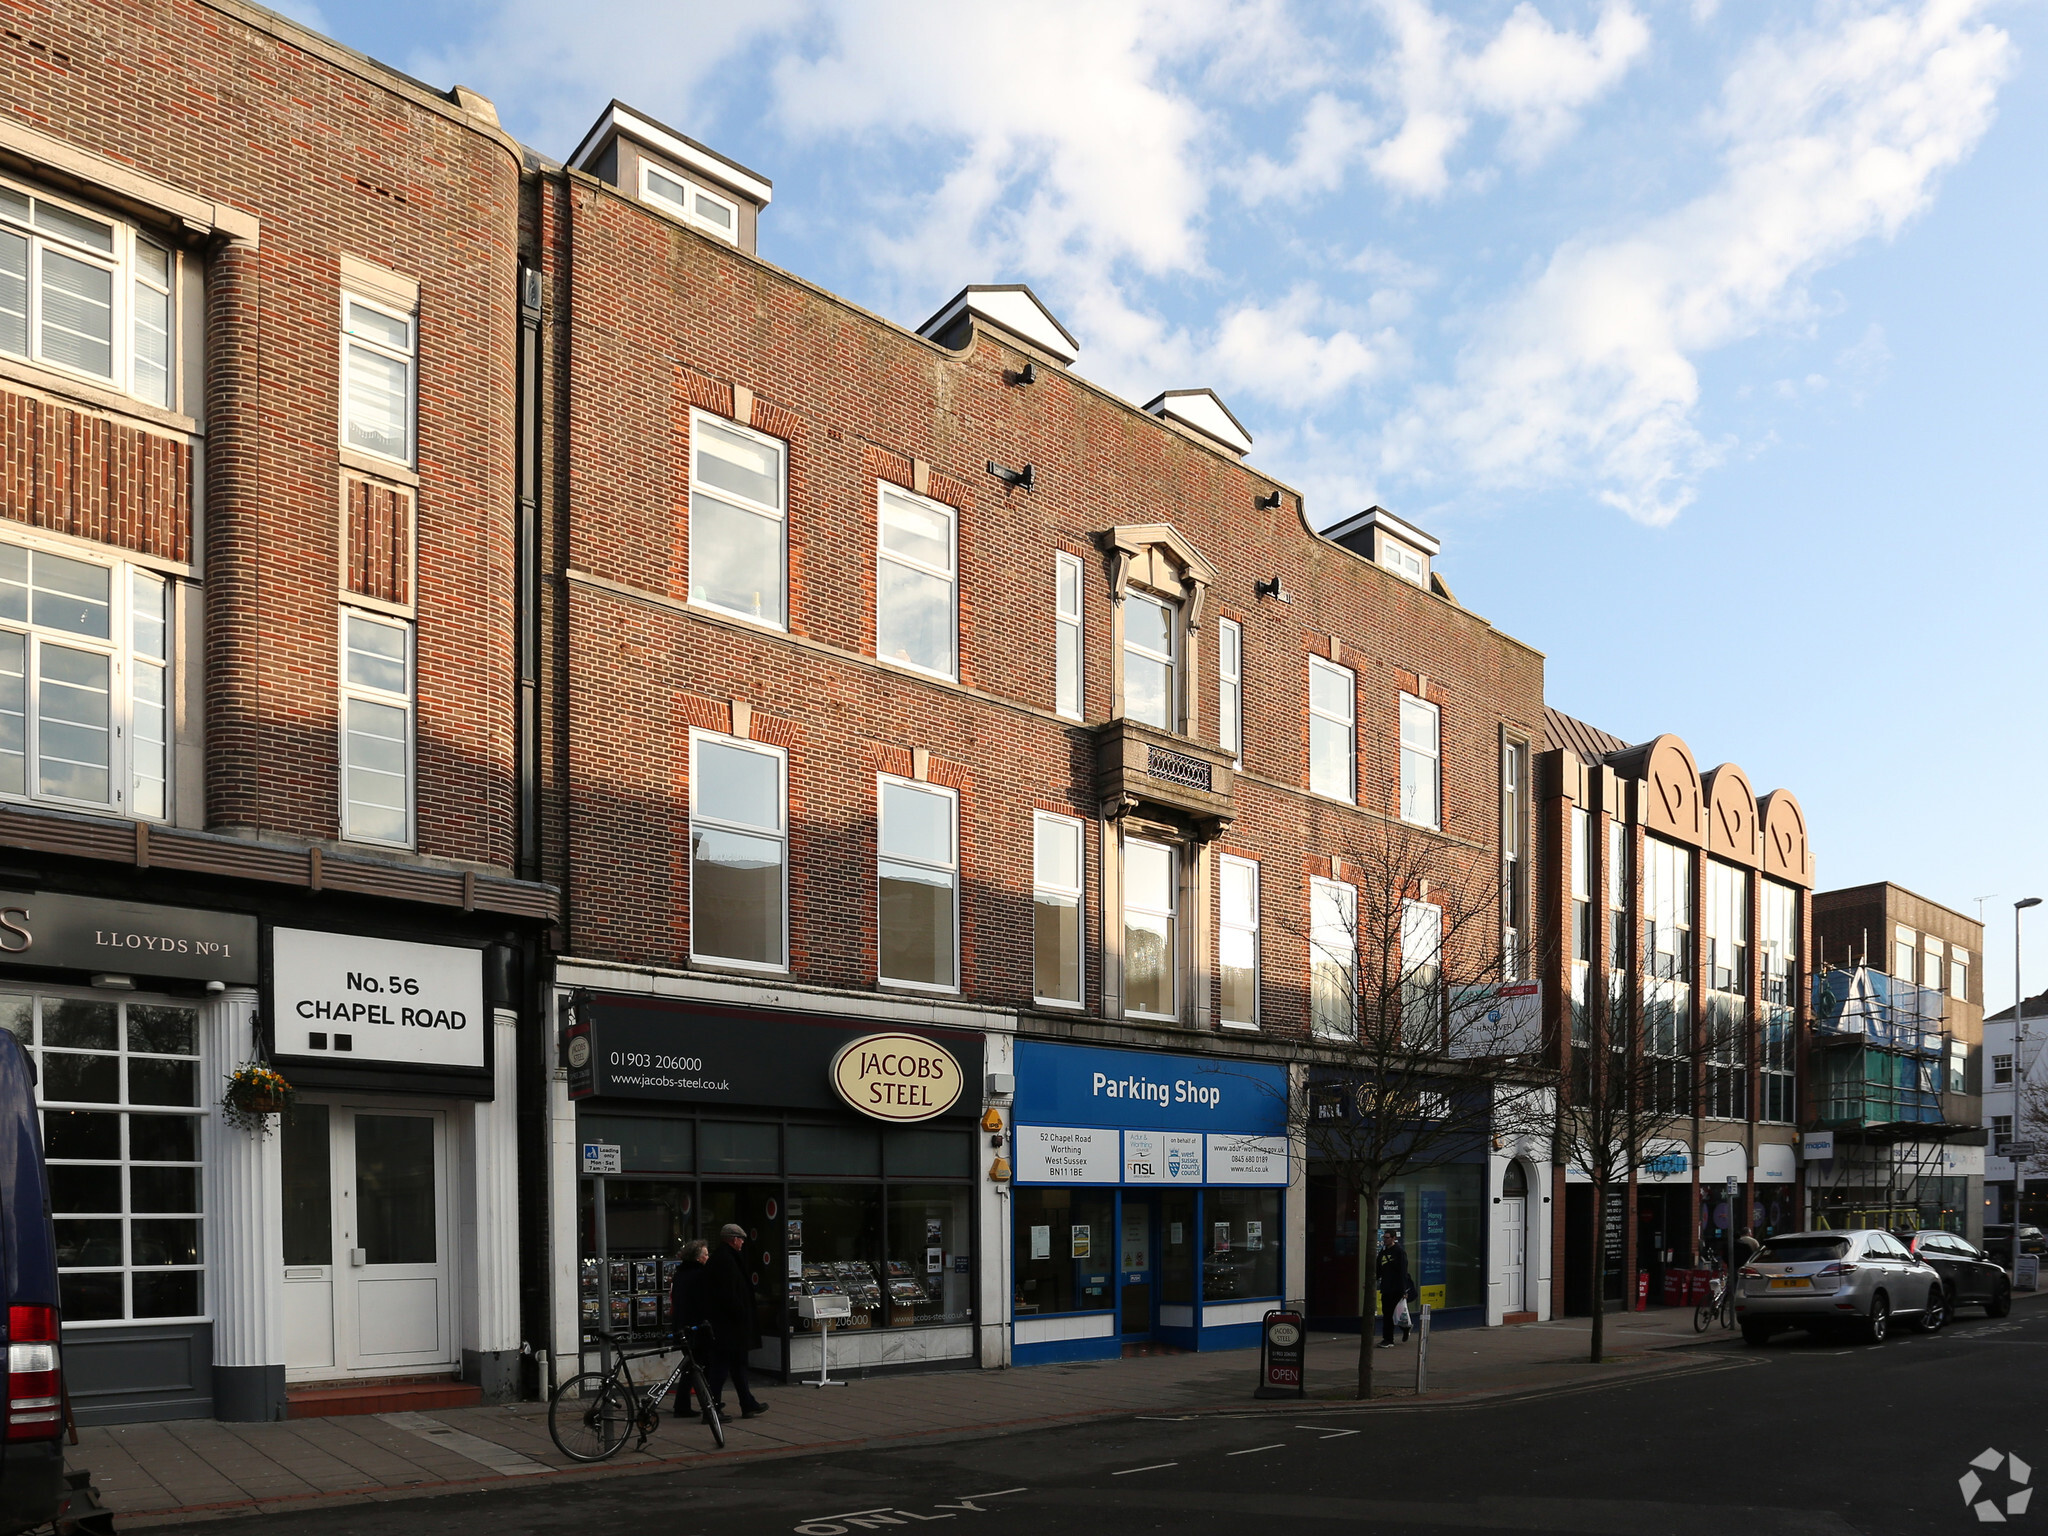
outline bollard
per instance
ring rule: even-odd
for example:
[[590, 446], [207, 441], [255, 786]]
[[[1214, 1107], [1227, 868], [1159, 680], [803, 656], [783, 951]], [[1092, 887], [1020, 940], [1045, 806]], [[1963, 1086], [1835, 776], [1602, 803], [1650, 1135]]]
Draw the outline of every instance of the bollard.
[[1428, 1389], [1427, 1380], [1427, 1369], [1430, 1332], [1431, 1307], [1425, 1302], [1421, 1307], [1417, 1326], [1416, 1395], [1425, 1395]]

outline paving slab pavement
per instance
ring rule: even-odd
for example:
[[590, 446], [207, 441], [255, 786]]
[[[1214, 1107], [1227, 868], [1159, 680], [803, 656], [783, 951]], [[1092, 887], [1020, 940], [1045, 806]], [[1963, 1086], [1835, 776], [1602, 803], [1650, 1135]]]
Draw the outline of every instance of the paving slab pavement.
[[[1299, 1415], [1299, 1400], [1264, 1405], [1253, 1398], [1258, 1352], [1242, 1350], [1064, 1364], [998, 1371], [958, 1370], [870, 1377], [824, 1391], [797, 1383], [761, 1389], [768, 1415], [730, 1424], [727, 1449], [716, 1452], [701, 1425], [667, 1418], [645, 1450], [627, 1449], [601, 1467], [578, 1466], [561, 1455], [548, 1435], [545, 1404], [533, 1403], [257, 1424], [194, 1420], [84, 1428], [69, 1464], [90, 1470], [103, 1501], [127, 1529], [460, 1491], [509, 1483], [619, 1476], [722, 1460], [771, 1457], [1000, 1434], [1100, 1417], [1276, 1412]], [[1321, 1412], [1453, 1406], [1510, 1394], [1576, 1389], [1716, 1364], [1714, 1353], [1740, 1349], [1737, 1335], [1694, 1333], [1690, 1308], [1610, 1316], [1602, 1364], [1589, 1364], [1589, 1319], [1578, 1318], [1501, 1328], [1441, 1330], [1431, 1337], [1428, 1395], [1415, 1395], [1415, 1342], [1375, 1353], [1377, 1395], [1371, 1404], [1355, 1400], [1357, 1336], [1318, 1334], [1310, 1342], [1306, 1390]]]

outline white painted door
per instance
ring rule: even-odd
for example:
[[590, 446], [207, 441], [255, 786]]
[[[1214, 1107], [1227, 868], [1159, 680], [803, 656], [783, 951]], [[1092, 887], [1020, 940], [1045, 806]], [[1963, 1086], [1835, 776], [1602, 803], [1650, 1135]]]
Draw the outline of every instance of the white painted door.
[[445, 1116], [437, 1111], [354, 1108], [337, 1123], [334, 1151], [341, 1196], [337, 1210], [336, 1318], [338, 1339], [346, 1368], [361, 1372], [447, 1363], [452, 1361], [446, 1179]]
[[453, 1364], [451, 1230], [448, 1216], [446, 1115], [441, 1111], [299, 1103], [283, 1130], [284, 1314], [288, 1378], [299, 1380]]
[[1525, 1311], [1527, 1293], [1525, 1279], [1526, 1257], [1526, 1196], [1510, 1195], [1502, 1199], [1503, 1261], [1502, 1275], [1506, 1312]]

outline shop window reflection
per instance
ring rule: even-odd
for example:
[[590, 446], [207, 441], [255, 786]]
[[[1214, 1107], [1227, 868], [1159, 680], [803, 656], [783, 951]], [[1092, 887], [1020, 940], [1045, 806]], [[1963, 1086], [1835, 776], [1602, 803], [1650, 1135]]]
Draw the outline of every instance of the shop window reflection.
[[1021, 1315], [1109, 1310], [1114, 1304], [1114, 1191], [1106, 1189], [1073, 1189], [1050, 1187], [1017, 1187], [1013, 1195], [1014, 1310]]

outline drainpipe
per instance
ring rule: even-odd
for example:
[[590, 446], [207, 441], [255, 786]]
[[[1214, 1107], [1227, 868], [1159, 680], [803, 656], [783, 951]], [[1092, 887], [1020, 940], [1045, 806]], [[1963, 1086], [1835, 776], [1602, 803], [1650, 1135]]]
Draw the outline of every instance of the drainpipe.
[[523, 264], [519, 269], [519, 324], [516, 476], [517, 568], [516, 572], [517, 728], [517, 875], [526, 880], [540, 878], [539, 784], [539, 665], [540, 631], [538, 518], [537, 505], [539, 430], [539, 343], [542, 307], [542, 273]]

